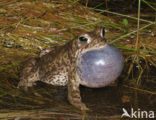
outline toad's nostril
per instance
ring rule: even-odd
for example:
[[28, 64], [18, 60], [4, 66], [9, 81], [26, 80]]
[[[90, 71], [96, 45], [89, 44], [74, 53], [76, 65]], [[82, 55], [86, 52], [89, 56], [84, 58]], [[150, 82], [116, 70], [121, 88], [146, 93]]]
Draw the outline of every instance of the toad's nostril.
[[112, 82], [116, 80], [116, 79], [120, 74], [123, 68], [123, 58], [119, 50], [111, 45], [108, 45], [102, 48], [91, 50], [88, 51], [79, 56], [77, 60], [77, 65], [78, 75], [79, 75], [82, 82], [82, 85], [84, 85], [88, 87], [103, 87], [110, 84]]

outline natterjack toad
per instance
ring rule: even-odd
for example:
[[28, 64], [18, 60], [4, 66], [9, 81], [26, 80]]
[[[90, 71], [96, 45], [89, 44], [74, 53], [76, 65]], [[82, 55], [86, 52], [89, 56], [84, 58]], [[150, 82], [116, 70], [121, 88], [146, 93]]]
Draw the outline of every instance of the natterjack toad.
[[122, 70], [123, 66], [123, 61], [122, 56], [118, 50], [114, 47], [110, 45], [106, 44], [104, 37], [105, 32], [103, 28], [96, 28], [93, 32], [81, 34], [76, 38], [70, 41], [63, 46], [57, 46], [50, 49], [46, 51], [42, 51], [39, 58], [29, 60], [25, 65], [21, 73], [21, 78], [18, 86], [30, 87], [35, 84], [36, 81], [41, 81], [53, 85], [59, 86], [63, 86], [67, 85], [68, 89], [68, 99], [71, 104], [82, 110], [86, 110], [88, 109], [84, 103], [82, 103], [80, 94], [79, 85], [84, 85], [88, 87], [102, 87], [107, 85], [115, 80], [120, 74]]

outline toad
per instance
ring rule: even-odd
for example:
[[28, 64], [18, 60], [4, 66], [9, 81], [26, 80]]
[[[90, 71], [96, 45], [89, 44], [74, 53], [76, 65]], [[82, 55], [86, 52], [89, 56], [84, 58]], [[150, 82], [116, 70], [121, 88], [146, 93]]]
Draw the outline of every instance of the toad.
[[105, 33], [104, 29], [99, 27], [94, 30], [93, 32], [83, 33], [63, 46], [56, 46], [46, 50], [41, 51], [40, 57], [29, 60], [24, 66], [21, 72], [20, 79], [18, 86], [22, 86], [26, 88], [35, 85], [35, 81], [41, 81], [51, 85], [60, 86], [67, 86], [68, 90], [68, 99], [71, 104], [78, 108], [82, 110], [89, 110], [86, 106], [81, 100], [79, 86], [82, 85], [93, 88], [103, 87], [109, 84], [117, 78], [121, 72], [123, 67], [123, 61], [122, 56], [119, 51], [119, 50], [112, 46], [107, 44], [104, 37]]

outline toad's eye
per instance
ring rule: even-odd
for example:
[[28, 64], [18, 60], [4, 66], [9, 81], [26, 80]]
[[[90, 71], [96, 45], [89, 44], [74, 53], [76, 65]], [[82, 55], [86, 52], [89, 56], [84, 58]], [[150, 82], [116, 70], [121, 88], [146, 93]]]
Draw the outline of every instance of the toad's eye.
[[79, 36], [79, 38], [78, 39], [83, 42], [87, 42], [88, 40], [89, 39], [85, 36]]
[[105, 28], [101, 28], [100, 33], [100, 35], [103, 39], [105, 35]]

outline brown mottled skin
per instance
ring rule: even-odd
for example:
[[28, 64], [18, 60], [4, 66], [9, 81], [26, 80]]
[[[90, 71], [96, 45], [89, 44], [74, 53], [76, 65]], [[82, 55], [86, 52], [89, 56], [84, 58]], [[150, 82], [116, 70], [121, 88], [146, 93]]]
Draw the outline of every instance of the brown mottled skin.
[[[93, 31], [93, 32], [81, 34], [77, 38], [72, 40], [63, 46], [60, 46], [51, 48], [50, 52], [45, 54], [41, 52], [40, 57], [35, 59], [29, 60], [25, 65], [21, 73], [21, 78], [19, 83], [18, 86], [30, 87], [35, 84], [36, 81], [41, 81], [49, 84], [56, 85], [66, 85], [67, 83], [68, 91], [68, 99], [71, 104], [78, 108], [82, 110], [88, 110], [88, 109], [85, 104], [81, 102], [81, 98], [80, 93], [79, 86], [81, 83], [81, 79], [80, 81], [78, 74], [77, 76], [76, 61], [77, 57], [85, 51], [87, 50], [94, 49], [98, 49], [98, 47], [105, 46], [106, 44], [104, 40], [103, 35], [101, 38], [101, 30], [102, 29], [98, 28]], [[82, 41], [80, 40], [80, 36], [85, 36], [89, 40], [87, 41]]]

